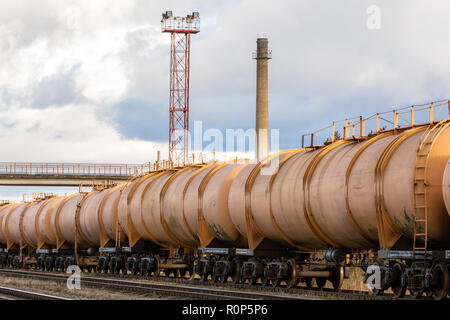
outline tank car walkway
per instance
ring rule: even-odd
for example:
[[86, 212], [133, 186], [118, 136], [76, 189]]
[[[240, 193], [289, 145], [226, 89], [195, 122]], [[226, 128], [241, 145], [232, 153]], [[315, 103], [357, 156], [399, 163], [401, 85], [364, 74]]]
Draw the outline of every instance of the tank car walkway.
[[99, 164], [77, 163], [36, 163], [0, 162], [0, 185], [19, 186], [78, 186], [82, 184], [116, 183], [125, 181], [138, 174], [150, 171], [148, 165], [132, 164]]

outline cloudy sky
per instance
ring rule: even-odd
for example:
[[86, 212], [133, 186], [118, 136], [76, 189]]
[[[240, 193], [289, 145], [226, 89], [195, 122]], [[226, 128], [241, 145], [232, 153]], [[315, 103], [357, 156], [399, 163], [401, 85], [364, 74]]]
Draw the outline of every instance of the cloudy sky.
[[[160, 33], [161, 12], [172, 10], [175, 15], [183, 16], [194, 11], [200, 11], [201, 32], [191, 38], [191, 127], [194, 120], [203, 120], [203, 129], [250, 128], [254, 126], [255, 90], [255, 61], [251, 59], [258, 36], [267, 36], [273, 53], [269, 66], [269, 95], [270, 127], [280, 129], [280, 145], [282, 149], [298, 147], [301, 134], [326, 126], [334, 120], [388, 110], [396, 107], [450, 98], [450, 28], [448, 22], [450, 3], [445, 0], [410, 0], [384, 1], [344, 0], [340, 1], [286, 0], [269, 1], [247, 0], [168, 0], [164, 1], [148, 0], [123, 1], [115, 0], [78, 1], [40, 0], [1, 0], [0, 6], [0, 161], [141, 163], [154, 160], [158, 149], [167, 157], [169, 77], [169, 35]], [[380, 29], [369, 29], [367, 8], [374, 4], [380, 8]]]

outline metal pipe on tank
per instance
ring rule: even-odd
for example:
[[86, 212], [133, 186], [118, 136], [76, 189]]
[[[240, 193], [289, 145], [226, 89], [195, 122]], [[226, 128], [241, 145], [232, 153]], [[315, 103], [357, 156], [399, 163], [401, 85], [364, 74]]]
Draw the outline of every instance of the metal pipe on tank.
[[271, 59], [271, 53], [268, 49], [268, 38], [257, 38], [257, 51], [253, 58], [257, 60], [257, 69], [256, 106], [256, 158], [260, 161], [265, 158], [266, 158], [269, 152], [268, 120], [268, 60]]

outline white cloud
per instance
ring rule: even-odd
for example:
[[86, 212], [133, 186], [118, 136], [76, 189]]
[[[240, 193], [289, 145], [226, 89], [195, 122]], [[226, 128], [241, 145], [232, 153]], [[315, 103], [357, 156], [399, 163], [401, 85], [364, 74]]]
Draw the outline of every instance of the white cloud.
[[3, 112], [0, 115], [0, 123], [5, 124], [1, 128], [0, 148], [4, 149], [0, 157], [1, 161], [68, 162], [86, 162], [119, 163], [142, 163], [156, 159], [156, 150], [161, 150], [165, 156], [166, 145], [147, 141], [125, 139], [109, 124], [97, 118], [91, 105], [68, 105], [63, 107], [50, 107], [44, 110], [20, 108], [11, 110], [7, 113]]

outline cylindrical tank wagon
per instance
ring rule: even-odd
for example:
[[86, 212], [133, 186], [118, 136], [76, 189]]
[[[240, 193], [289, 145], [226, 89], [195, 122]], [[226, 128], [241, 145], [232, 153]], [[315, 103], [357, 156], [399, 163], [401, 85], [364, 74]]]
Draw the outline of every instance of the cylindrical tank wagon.
[[90, 270], [97, 267], [98, 261], [97, 253], [99, 246], [115, 246], [117, 224], [116, 221], [117, 211], [111, 210], [111, 201], [117, 207], [119, 192], [119, 186], [115, 188], [84, 193], [77, 193], [66, 197], [47, 195], [41, 199], [4, 206], [1, 210], [0, 215], [1, 224], [0, 240], [4, 247], [4, 251], [8, 253], [8, 259], [3, 259], [3, 265], [29, 267], [33, 266], [39, 269], [51, 270], [55, 268], [64, 270], [67, 266], [75, 263]]
[[122, 189], [118, 205], [118, 219], [122, 232], [127, 236], [129, 253], [126, 259], [126, 268], [133, 274], [140, 272], [143, 276], [153, 273], [156, 277], [161, 271], [167, 274], [180, 272], [185, 273], [189, 268], [195, 246], [184, 242], [178, 236], [183, 230], [169, 228], [166, 219], [167, 215], [174, 215], [170, 222], [174, 223], [174, 219], [182, 217], [182, 206], [166, 207], [165, 195], [175, 195], [166, 191], [181, 187], [183, 183], [183, 178], [188, 176], [188, 172], [198, 168], [192, 167], [187, 167], [180, 170], [173, 170], [156, 172], [133, 179], [126, 185]]

